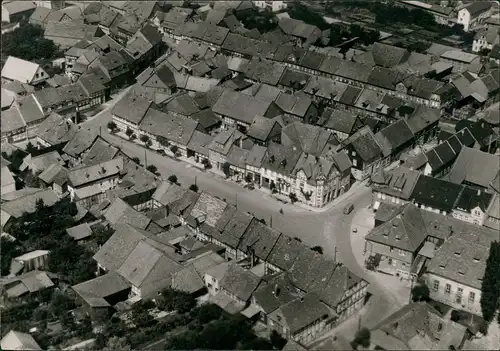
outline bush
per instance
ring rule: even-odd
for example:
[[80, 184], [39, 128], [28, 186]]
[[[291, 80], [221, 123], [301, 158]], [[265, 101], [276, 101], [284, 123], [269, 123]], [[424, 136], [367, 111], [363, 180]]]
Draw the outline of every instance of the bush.
[[172, 175], [168, 177], [168, 181], [172, 183], [177, 184], [178, 180], [176, 175]]
[[178, 150], [178, 146], [174, 145], [173, 145], [170, 147], [170, 151], [176, 156], [178, 152], [179, 148]]
[[132, 134], [130, 138], [131, 141], [132, 139], [132, 141], [136, 139], [137, 139], [137, 138], [136, 134]]
[[169, 140], [162, 136], [157, 136], [156, 138], [159, 144], [165, 147], [169, 147], [170, 145]]
[[290, 193], [289, 196], [290, 199], [292, 204], [293, 204], [298, 201], [298, 199], [295, 193]]
[[279, 334], [274, 330], [273, 330], [270, 335], [270, 340], [273, 347], [274, 348], [278, 350], [284, 349], [282, 348], [287, 344], [287, 340], [285, 339]]
[[198, 192], [199, 189], [197, 185], [195, 184], [191, 184], [189, 188], [189, 190], [196, 192]]
[[140, 159], [137, 157], [133, 157], [131, 160], [135, 163], [139, 165], [140, 165]]
[[247, 183], [251, 183], [252, 182], [252, 178], [251, 174], [247, 173], [245, 176], [245, 180]]

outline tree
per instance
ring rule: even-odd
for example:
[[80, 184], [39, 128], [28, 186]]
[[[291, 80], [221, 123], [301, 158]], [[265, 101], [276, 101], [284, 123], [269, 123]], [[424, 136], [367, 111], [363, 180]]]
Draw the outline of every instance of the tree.
[[37, 188], [39, 188], [41, 185], [40, 178], [39, 180], [38, 176], [33, 173], [33, 171], [28, 171], [25, 176], [24, 179], [24, 183], [26, 187]]
[[159, 144], [165, 147], [169, 147], [170, 145], [170, 144], [167, 138], [166, 138], [162, 136], [157, 136], [156, 138]]
[[212, 167], [210, 161], [207, 159], [203, 159], [201, 162], [204, 166], [205, 171], [206, 169], [210, 169]]
[[150, 165], [148, 165], [146, 169], [151, 172], [151, 173], [156, 174], [157, 172], [158, 171], [156, 166], [152, 164]]
[[17, 257], [23, 253], [17, 243], [17, 242], [6, 237], [2, 236], [0, 239], [1, 246], [1, 257], [0, 255], [1, 263], [1, 276], [7, 276], [10, 271], [10, 266], [13, 258]]
[[146, 147], [149, 147], [151, 142], [151, 141], [148, 135], [144, 134], [140, 136], [140, 141], [143, 142]]
[[430, 298], [430, 291], [428, 287], [425, 283], [421, 283], [423, 284], [419, 284], [414, 287], [413, 288], [411, 292], [412, 296], [412, 300], [415, 302], [422, 301], [428, 301]]
[[364, 347], [369, 347], [370, 345], [370, 341], [371, 335], [370, 330], [365, 327], [362, 328], [356, 332], [353, 342], [356, 346], [360, 345]]
[[30, 140], [26, 146], [26, 150], [29, 154], [33, 153], [33, 152], [38, 150], [31, 142]]
[[127, 128], [125, 134], [130, 138], [128, 139], [132, 139], [132, 135], [134, 135], [134, 133], [132, 129], [128, 127]]
[[162, 298], [159, 304], [159, 308], [164, 310], [171, 311], [176, 311], [180, 313], [184, 313], [189, 311], [196, 306], [196, 300], [191, 294], [171, 288], [168, 288], [161, 292]]
[[315, 246], [311, 248], [311, 250], [317, 252], [321, 254], [323, 254], [323, 248], [320, 246]]
[[205, 324], [217, 319], [221, 318], [223, 313], [222, 309], [218, 306], [212, 303], [206, 303], [198, 307], [197, 307], [190, 311], [190, 316], [198, 320], [201, 324]]
[[173, 144], [170, 148], [170, 151], [175, 155], [173, 156], [177, 156], [179, 148], [178, 150], [178, 146], [174, 145]]
[[457, 310], [452, 310], [450, 318], [453, 322], [457, 322], [461, 320], [462, 316], [462, 315], [461, 311]]
[[118, 338], [120, 337], [113, 336], [107, 341], [106, 346], [101, 350], [104, 351], [111, 351], [122, 350], [127, 351], [131, 350], [131, 348], [127, 341], [128, 340], [124, 337]]
[[377, 254], [369, 256], [365, 263], [365, 266], [368, 270], [375, 271], [379, 265], [381, 260], [381, 256], [380, 254]]
[[222, 169], [226, 177], [229, 177], [230, 175], [230, 164], [228, 162], [224, 162], [222, 166]]
[[141, 302], [138, 302], [134, 307], [132, 311], [132, 320], [134, 324], [138, 327], [144, 327], [149, 325], [153, 322], [154, 318], [153, 317], [149, 312], [149, 306], [148, 306]]
[[280, 334], [275, 331], [277, 330], [273, 330], [270, 335], [270, 340], [272, 345], [275, 349], [280, 350], [286, 345], [287, 341], [287, 340], [283, 338]]
[[491, 243], [488, 260], [486, 262], [486, 266], [482, 282], [481, 293], [481, 297], [480, 301], [483, 319], [486, 321], [491, 322], [495, 313], [499, 306], [500, 294], [500, 242], [495, 241]]
[[248, 172], [245, 176], [245, 180], [247, 183], [251, 183], [252, 181], [252, 175], [249, 173]]
[[13, 56], [30, 61], [53, 58], [59, 53], [57, 47], [52, 40], [44, 38], [44, 30], [40, 26], [25, 23], [21, 26], [12, 32], [8, 33], [2, 34], [2, 56], [4, 57]]
[[107, 128], [112, 132], [116, 131], [117, 127], [116, 123], [114, 121], [110, 121], [109, 123], [108, 121]]
[[289, 193], [289, 197], [292, 203], [293, 204], [298, 201], [298, 199], [295, 193]]
[[93, 237], [95, 242], [99, 245], [104, 245], [105, 242], [114, 234], [114, 230], [110, 227], [106, 227], [101, 224], [97, 224], [93, 229]]
[[174, 184], [177, 184], [178, 180], [176, 175], [171, 175], [168, 177], [168, 181]]
[[189, 188], [189, 190], [196, 192], [198, 192], [199, 189], [197, 185], [195, 184], [191, 184]]

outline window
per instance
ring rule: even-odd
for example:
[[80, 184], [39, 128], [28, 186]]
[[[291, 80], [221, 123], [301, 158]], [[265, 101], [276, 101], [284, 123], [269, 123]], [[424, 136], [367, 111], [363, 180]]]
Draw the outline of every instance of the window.
[[462, 299], [463, 288], [459, 288], [461, 287], [457, 288], [456, 299], [456, 303], [461, 303]]
[[389, 251], [392, 252], [393, 252], [393, 249], [395, 248], [391, 247], [390, 247]]
[[353, 166], [356, 167], [357, 165], [357, 160], [355, 159], [353, 159]]
[[352, 151], [352, 156], [356, 156], [356, 152], [354, 151]]
[[480, 210], [476, 210], [478, 209], [474, 210], [474, 215], [477, 216], [481, 216], [481, 214]]
[[438, 291], [440, 283], [439, 280], [434, 280], [433, 283], [433, 287], [434, 291]]
[[445, 289], [445, 294], [449, 294], [448, 295], [451, 293], [451, 286], [450, 284], [446, 284]]
[[469, 297], [468, 299], [469, 303], [474, 303], [475, 299], [475, 292], [471, 292], [473, 291], [469, 292]]
[[405, 256], [405, 251], [400, 249], [399, 248], [398, 253], [399, 255], [404, 256]]

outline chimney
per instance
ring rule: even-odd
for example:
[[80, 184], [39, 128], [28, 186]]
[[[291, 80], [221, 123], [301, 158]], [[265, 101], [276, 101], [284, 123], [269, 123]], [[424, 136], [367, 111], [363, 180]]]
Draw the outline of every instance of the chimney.
[[303, 302], [304, 300], [304, 298], [302, 297], [300, 297], [300, 301]]
[[280, 289], [277, 283], [274, 288], [273, 295], [274, 293], [274, 296], [278, 297], [280, 292]]

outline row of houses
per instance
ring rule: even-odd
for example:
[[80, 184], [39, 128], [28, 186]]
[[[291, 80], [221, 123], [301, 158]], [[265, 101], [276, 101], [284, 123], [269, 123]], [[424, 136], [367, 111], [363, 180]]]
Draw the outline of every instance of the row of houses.
[[[271, 330], [275, 330], [284, 337], [301, 343], [307, 344], [353, 314], [363, 306], [368, 284], [341, 265], [327, 259], [300, 242], [279, 233], [252, 216], [205, 192], [198, 194], [168, 182], [160, 185], [152, 197], [152, 210], [145, 212], [136, 212], [120, 199], [115, 200], [104, 213], [104, 217], [116, 228], [115, 233], [94, 256], [98, 266], [99, 276], [92, 280], [73, 286], [75, 291], [92, 313], [110, 308], [119, 301], [137, 299], [158, 299], [158, 293], [167, 287], [171, 287], [195, 294], [209, 292], [210, 300], [232, 313], [240, 313], [249, 318], [258, 318]], [[148, 263], [137, 267], [138, 257], [149, 257]], [[170, 227], [174, 216], [180, 223]], [[143, 272], [139, 276], [134, 273], [138, 268]], [[112, 291], [99, 286], [113, 286]], [[292, 316], [301, 316], [300, 320]]]

